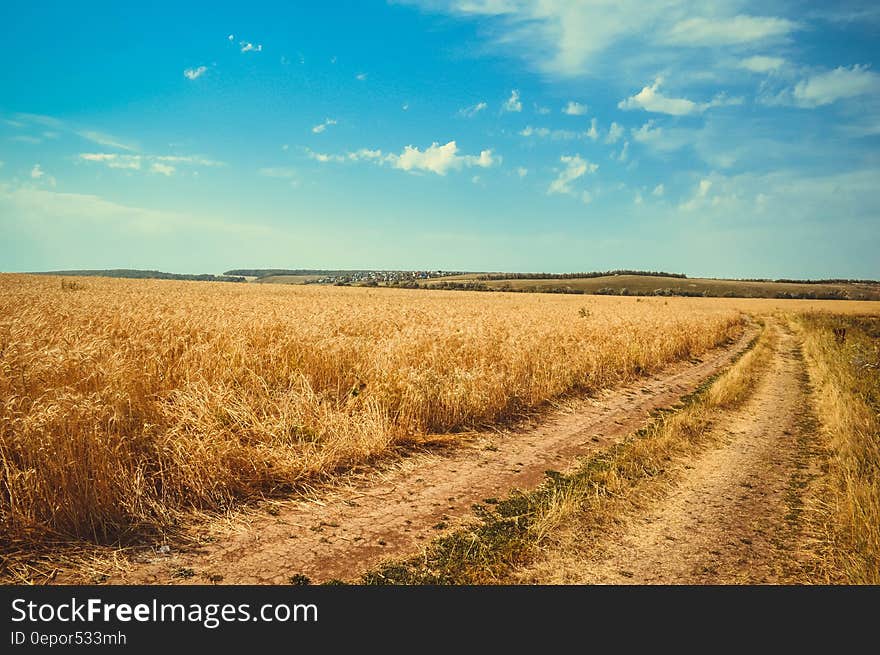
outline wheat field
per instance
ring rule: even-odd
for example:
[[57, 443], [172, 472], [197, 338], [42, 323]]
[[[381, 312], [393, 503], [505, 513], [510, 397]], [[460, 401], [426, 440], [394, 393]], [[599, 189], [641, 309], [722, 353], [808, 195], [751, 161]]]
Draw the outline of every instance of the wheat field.
[[741, 302], [713, 299], [655, 299], [255, 285], [150, 280], [74, 279], [2, 274], [0, 282], [0, 546], [6, 552], [68, 541], [116, 543], [141, 533], [166, 529], [192, 509], [218, 510], [342, 471], [433, 433], [456, 433], [509, 420], [569, 392], [589, 392], [616, 385], [680, 359], [696, 356], [738, 334], [745, 320]]

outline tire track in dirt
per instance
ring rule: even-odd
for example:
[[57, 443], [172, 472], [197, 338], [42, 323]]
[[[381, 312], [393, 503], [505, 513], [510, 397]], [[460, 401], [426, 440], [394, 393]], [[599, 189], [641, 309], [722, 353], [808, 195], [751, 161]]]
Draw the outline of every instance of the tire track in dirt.
[[780, 339], [769, 368], [746, 403], [738, 410], [722, 412], [713, 422], [722, 444], [689, 461], [681, 478], [675, 482], [671, 491], [646, 509], [636, 514], [621, 532], [602, 537], [589, 549], [598, 554], [585, 561], [561, 566], [554, 573], [552, 582], [583, 584], [746, 584], [786, 582], [788, 572], [797, 567], [789, 500], [792, 479], [803, 466], [803, 438], [809, 428], [804, 364], [795, 335], [780, 326]]
[[286, 584], [293, 575], [304, 574], [314, 581], [335, 579], [351, 580], [384, 559], [416, 553], [436, 537], [472, 516], [472, 505], [487, 498], [504, 496], [514, 488], [531, 488], [541, 482], [547, 469], [566, 471], [576, 466], [579, 457], [607, 447], [644, 425], [654, 410], [671, 407], [742, 352], [757, 332], [751, 327], [733, 345], [708, 352], [700, 361], [675, 363], [659, 374], [593, 397], [568, 400], [536, 421], [502, 432], [486, 432], [442, 452], [421, 453], [401, 460], [393, 466], [328, 490], [317, 498], [293, 500], [274, 505], [273, 515], [256, 515], [231, 527], [215, 528], [212, 541], [199, 548], [161, 553], [155, 550], [138, 554], [132, 563], [106, 580], [112, 584], [161, 584], [214, 581], [229, 584]]

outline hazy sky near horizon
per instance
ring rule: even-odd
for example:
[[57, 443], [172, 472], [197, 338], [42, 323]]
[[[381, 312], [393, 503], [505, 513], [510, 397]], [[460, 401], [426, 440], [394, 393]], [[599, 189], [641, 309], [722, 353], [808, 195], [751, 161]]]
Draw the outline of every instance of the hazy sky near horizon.
[[6, 0], [0, 9], [3, 62], [0, 87], [0, 271], [82, 268], [150, 268], [181, 272], [219, 272], [232, 268], [366, 268], [543, 271], [549, 272], [634, 268], [734, 277], [880, 277], [880, 5], [874, 2], [714, 1], [415, 0], [404, 2], [35, 3]]

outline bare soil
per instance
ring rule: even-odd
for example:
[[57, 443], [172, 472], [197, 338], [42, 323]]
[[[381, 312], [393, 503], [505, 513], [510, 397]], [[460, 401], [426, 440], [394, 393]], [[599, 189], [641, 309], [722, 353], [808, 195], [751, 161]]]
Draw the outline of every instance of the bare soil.
[[568, 553], [555, 555], [530, 576], [532, 582], [583, 584], [753, 584], [789, 582], [799, 567], [798, 559], [802, 554], [798, 529], [799, 493], [809, 475], [805, 454], [809, 453], [810, 415], [805, 392], [806, 377], [799, 346], [793, 333], [780, 329], [780, 341], [768, 370], [747, 402], [735, 411], [722, 412], [713, 423], [717, 446], [682, 464], [682, 469], [667, 493], [629, 517], [618, 530], [599, 536], [598, 541], [570, 548]]
[[[699, 360], [676, 363], [658, 374], [590, 398], [568, 399], [544, 414], [508, 430], [482, 432], [454, 447], [412, 454], [367, 475], [353, 476], [311, 498], [298, 498], [269, 506], [269, 511], [254, 512], [198, 528], [199, 547], [158, 547], [142, 550], [118, 565], [106, 582], [117, 584], [162, 584], [220, 582], [227, 584], [284, 584], [301, 574], [316, 582], [333, 579], [352, 580], [383, 560], [417, 553], [434, 539], [472, 517], [472, 505], [488, 498], [505, 496], [514, 488], [532, 488], [543, 480], [546, 470], [568, 471], [575, 467], [580, 457], [606, 448], [645, 424], [653, 411], [674, 406], [744, 350], [756, 332], [750, 328], [731, 346], [714, 350]], [[77, 582], [75, 573], [60, 575], [55, 582]]]

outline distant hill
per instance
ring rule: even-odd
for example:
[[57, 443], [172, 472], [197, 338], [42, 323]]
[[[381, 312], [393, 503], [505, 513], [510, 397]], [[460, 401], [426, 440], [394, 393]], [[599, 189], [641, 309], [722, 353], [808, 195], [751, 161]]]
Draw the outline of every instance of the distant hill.
[[67, 270], [36, 272], [31, 274], [42, 275], [97, 277], [141, 279], [158, 279], [200, 281], [241, 282], [246, 282], [244, 276], [239, 276], [204, 274], [180, 274], [151, 270], [127, 269], [100, 269], [92, 270], [86, 269], [84, 270]]
[[560, 293], [579, 294], [653, 296], [694, 296], [717, 297], [880, 300], [880, 282], [868, 280], [735, 280], [700, 278], [688, 278], [682, 275], [668, 276], [628, 272], [577, 277], [561, 276], [548, 276], [524, 277], [519, 274], [508, 276], [497, 274], [473, 274], [430, 279], [419, 286], [426, 288], [460, 290]]

